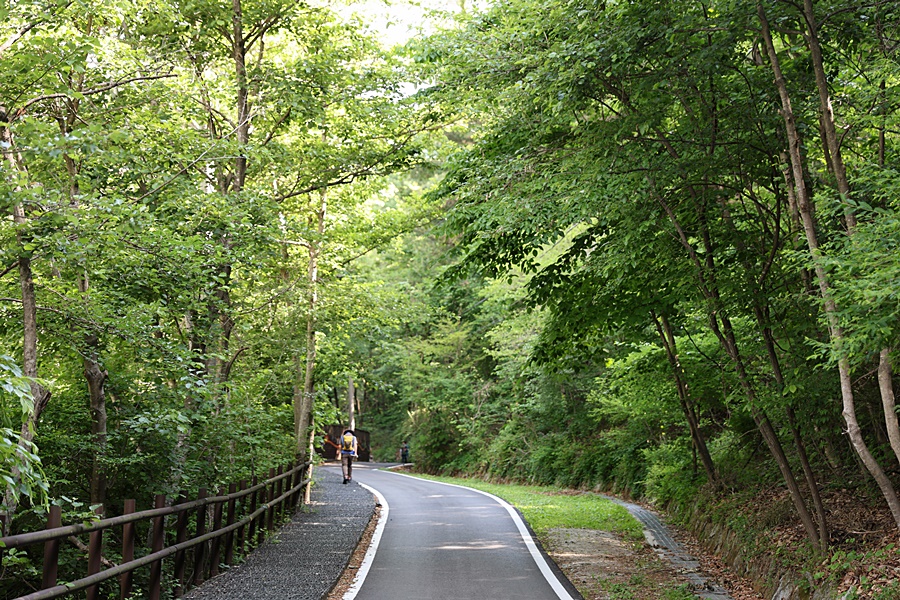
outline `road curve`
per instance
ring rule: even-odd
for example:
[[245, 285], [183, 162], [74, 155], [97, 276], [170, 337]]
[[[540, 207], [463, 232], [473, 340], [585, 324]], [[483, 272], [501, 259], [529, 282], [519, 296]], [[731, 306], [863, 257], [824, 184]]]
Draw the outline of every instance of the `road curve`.
[[374, 470], [362, 463], [354, 465], [353, 480], [375, 490], [386, 505], [381, 514], [388, 517], [373, 540], [373, 546], [352, 588], [343, 600], [419, 600], [575, 600], [581, 597], [539, 551], [515, 510], [498, 498], [467, 488], [423, 480], [387, 471]]

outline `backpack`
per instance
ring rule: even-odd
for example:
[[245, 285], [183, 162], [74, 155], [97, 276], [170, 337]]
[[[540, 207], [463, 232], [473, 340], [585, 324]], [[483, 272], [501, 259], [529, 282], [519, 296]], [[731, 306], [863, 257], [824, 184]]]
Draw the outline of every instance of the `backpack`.
[[348, 432], [343, 434], [342, 439], [342, 445], [341, 447], [342, 451], [352, 452], [353, 448], [353, 435]]

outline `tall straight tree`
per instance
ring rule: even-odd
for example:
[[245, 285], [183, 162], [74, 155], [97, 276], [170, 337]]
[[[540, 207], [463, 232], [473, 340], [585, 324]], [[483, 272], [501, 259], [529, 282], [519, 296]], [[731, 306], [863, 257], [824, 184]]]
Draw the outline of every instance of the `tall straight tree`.
[[[840, 322], [830, 280], [823, 261], [818, 229], [809, 192], [806, 185], [804, 158], [801, 151], [802, 143], [788, 88], [764, 6], [758, 2], [757, 11], [770, 64], [775, 77], [775, 84], [780, 96], [794, 184], [809, 251], [812, 257], [832, 341], [836, 348], [838, 369], [840, 377], [844, 419], [854, 448], [881, 490], [896, 523], [900, 528], [900, 501], [890, 480], [867, 446], [857, 419], [850, 361], [843, 346], [845, 342], [844, 328]], [[803, 16], [807, 26], [807, 34], [820, 102], [820, 116], [825, 132], [825, 144], [829, 154], [828, 163], [835, 176], [843, 206], [850, 200], [850, 189], [835, 132], [834, 116], [823, 66], [821, 48], [818, 42], [818, 28], [811, 1], [805, 0]], [[856, 227], [856, 218], [851, 209], [845, 212], [847, 226], [851, 233]], [[882, 393], [889, 393], [886, 385]]]

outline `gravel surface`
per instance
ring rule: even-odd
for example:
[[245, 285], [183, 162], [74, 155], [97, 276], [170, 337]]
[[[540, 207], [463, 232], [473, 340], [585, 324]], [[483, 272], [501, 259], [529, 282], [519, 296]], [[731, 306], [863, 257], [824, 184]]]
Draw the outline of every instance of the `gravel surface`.
[[688, 579], [696, 596], [705, 600], [733, 600], [728, 592], [715, 582], [707, 579], [701, 571], [700, 563], [689, 554], [682, 544], [674, 539], [667, 528], [653, 512], [636, 504], [632, 504], [610, 496], [603, 496], [625, 508], [643, 524], [646, 539], [662, 558], [666, 559]]
[[315, 468], [310, 504], [298, 511], [293, 520], [249, 556], [244, 563], [190, 591], [184, 598], [191, 600], [319, 600], [333, 587], [344, 569], [374, 511], [375, 503], [373, 496], [354, 482], [344, 486], [338, 470]]

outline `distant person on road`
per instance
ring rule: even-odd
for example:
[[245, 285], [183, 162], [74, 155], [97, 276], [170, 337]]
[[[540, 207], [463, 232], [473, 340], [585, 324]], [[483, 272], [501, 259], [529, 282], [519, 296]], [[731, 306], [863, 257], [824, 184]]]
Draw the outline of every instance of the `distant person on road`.
[[352, 479], [352, 461], [357, 456], [358, 446], [358, 442], [354, 432], [350, 429], [346, 429], [342, 434], [340, 440], [340, 451], [344, 484], [349, 483]]
[[401, 445], [400, 450], [401, 462], [405, 463], [409, 463], [409, 448], [408, 444], [405, 440]]

